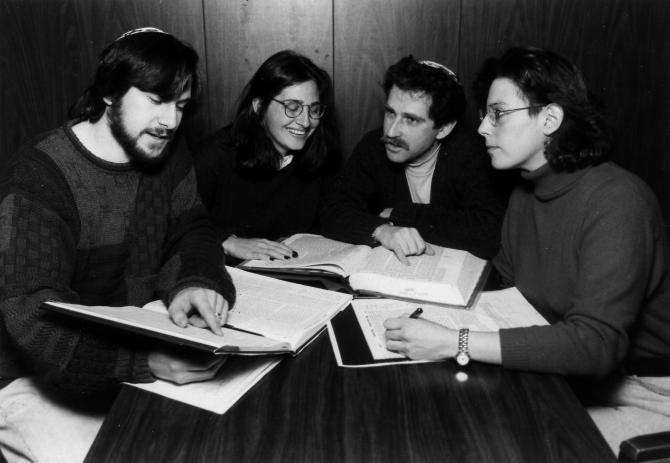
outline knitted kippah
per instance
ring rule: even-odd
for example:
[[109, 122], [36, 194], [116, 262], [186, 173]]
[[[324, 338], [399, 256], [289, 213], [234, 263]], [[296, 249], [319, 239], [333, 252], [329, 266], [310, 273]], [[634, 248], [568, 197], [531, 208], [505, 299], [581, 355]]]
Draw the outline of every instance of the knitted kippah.
[[439, 63], [433, 61], [427, 60], [420, 60], [419, 63], [426, 66], [444, 71], [447, 75], [451, 77], [457, 82], [459, 82], [458, 76], [451, 70], [445, 66]]
[[162, 30], [154, 27], [140, 27], [142, 28], [138, 28], [130, 30], [126, 32], [117, 38], [115, 41], [117, 41], [129, 36], [141, 33], [145, 33], [149, 32], [154, 33], [159, 33], [169, 35], [169, 34]]

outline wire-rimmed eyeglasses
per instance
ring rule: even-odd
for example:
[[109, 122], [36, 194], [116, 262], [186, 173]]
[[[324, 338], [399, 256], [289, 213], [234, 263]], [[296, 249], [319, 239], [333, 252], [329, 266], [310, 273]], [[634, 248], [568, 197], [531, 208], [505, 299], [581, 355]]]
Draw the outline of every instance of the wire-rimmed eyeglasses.
[[310, 105], [305, 105], [300, 101], [291, 99], [282, 101], [272, 98], [272, 100], [283, 105], [286, 116], [291, 118], [295, 118], [302, 114], [304, 106], [308, 108], [308, 114], [311, 119], [320, 119], [325, 113], [326, 109], [326, 105], [321, 103], [313, 103]]
[[531, 108], [541, 107], [544, 105], [529, 105], [531, 106], [509, 109], [505, 110], [501, 110], [496, 108], [489, 107], [486, 111], [480, 110], [479, 114], [479, 118], [480, 122], [487, 118], [491, 125], [496, 126], [499, 122], [502, 117], [508, 114], [519, 111], [533, 109]]

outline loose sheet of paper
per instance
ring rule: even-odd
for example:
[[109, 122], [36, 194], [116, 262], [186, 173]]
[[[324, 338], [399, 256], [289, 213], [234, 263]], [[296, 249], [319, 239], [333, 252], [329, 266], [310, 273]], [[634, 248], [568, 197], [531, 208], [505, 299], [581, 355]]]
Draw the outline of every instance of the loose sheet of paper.
[[[450, 308], [427, 304], [421, 304], [423, 311], [421, 318], [434, 322], [452, 329], [468, 328], [474, 331], [496, 331], [502, 328], [537, 325], [547, 325], [546, 320], [530, 305], [515, 287], [504, 290], [481, 293], [478, 300], [471, 309]], [[388, 299], [356, 299], [351, 303], [373, 358], [377, 360], [404, 358], [404, 355], [386, 350], [385, 329], [383, 324], [386, 319], [410, 314], [417, 308], [418, 304]]]
[[276, 366], [282, 359], [277, 357], [253, 357], [231, 358], [222, 367], [216, 377], [208, 381], [179, 385], [166, 381], [158, 380], [152, 383], [126, 383], [132, 386], [200, 408], [219, 414], [223, 414], [229, 409], [252, 387]]

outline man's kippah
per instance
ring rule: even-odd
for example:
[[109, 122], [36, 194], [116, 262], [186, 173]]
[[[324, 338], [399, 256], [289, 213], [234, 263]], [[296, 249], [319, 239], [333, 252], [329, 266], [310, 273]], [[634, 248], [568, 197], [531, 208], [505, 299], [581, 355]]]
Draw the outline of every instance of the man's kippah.
[[142, 33], [159, 33], [169, 35], [169, 34], [162, 30], [154, 27], [140, 27], [142, 28], [131, 29], [120, 36], [114, 41], [118, 41], [126, 37], [137, 34]]
[[450, 69], [443, 65], [439, 63], [433, 61], [427, 60], [419, 60], [418, 62], [423, 65], [436, 69], [438, 69], [444, 72], [449, 76], [453, 78], [456, 82], [459, 82], [458, 76]]

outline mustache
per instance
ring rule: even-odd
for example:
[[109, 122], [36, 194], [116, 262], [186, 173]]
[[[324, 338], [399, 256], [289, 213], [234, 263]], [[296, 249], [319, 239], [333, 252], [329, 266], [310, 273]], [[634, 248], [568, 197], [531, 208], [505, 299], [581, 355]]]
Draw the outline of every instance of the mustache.
[[154, 128], [149, 130], [145, 130], [145, 132], [153, 136], [158, 137], [165, 138], [169, 140], [173, 138], [175, 134], [175, 130], [171, 129], [167, 129], [158, 127], [159, 128]]
[[385, 144], [388, 144], [405, 149], [409, 149], [409, 146], [405, 141], [398, 137], [389, 137], [385, 135], [380, 138], [380, 141]]

